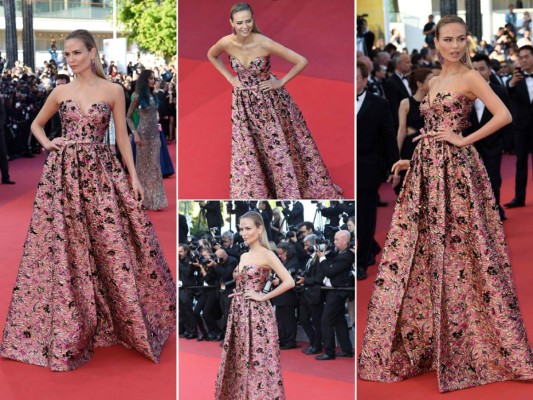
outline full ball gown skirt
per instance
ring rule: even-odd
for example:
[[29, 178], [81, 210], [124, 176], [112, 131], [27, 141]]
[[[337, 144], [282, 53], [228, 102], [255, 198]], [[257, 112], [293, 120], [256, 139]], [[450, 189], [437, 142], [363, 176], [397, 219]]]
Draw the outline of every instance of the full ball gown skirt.
[[232, 100], [232, 148], [230, 186], [230, 198], [243, 198], [336, 199], [341, 198], [341, 191], [332, 181], [304, 119], [302, 114], [285, 88], [264, 92], [257, 87], [259, 83], [271, 78], [269, 57], [256, 57], [246, 69], [236, 57], [230, 57], [230, 63], [243, 87], [233, 89]]
[[[528, 342], [513, 283], [510, 263], [502, 226], [487, 173], [474, 146], [459, 147], [430, 138], [423, 138], [415, 150], [403, 189], [398, 198], [383, 253], [369, 306], [358, 370], [360, 378], [372, 381], [395, 382], [432, 370], [437, 372], [439, 391], [444, 392], [500, 381], [533, 379], [533, 354]], [[437, 94], [431, 105], [427, 96], [421, 105], [426, 133], [442, 127], [450, 127], [459, 134], [468, 124], [472, 102], [459, 92]]]
[[[144, 109], [139, 106], [139, 99], [137, 93], [133, 93], [132, 100], [128, 112], [128, 121], [132, 131], [136, 129], [142, 142], [136, 145], [136, 169], [139, 180], [144, 190], [144, 199], [143, 203], [145, 207], [150, 210], [160, 210], [168, 206], [168, 201], [164, 190], [163, 179], [160, 160], [161, 148], [161, 142], [157, 119], [158, 106], [150, 95], [150, 104]], [[131, 126], [131, 119], [134, 109], [138, 114], [139, 120], [137, 127]]]
[[29, 229], [0, 348], [0, 356], [28, 363], [48, 367], [55, 371], [73, 370], [89, 360], [94, 348], [119, 344], [134, 349], [151, 360], [158, 362], [163, 344], [176, 327], [176, 291], [174, 282], [148, 216], [135, 198], [129, 182], [119, 162], [108, 146], [103, 144], [104, 136], [110, 120], [111, 108], [105, 103], [94, 104], [84, 116], [75, 102], [69, 100], [61, 103], [59, 110], [67, 143], [61, 150], [48, 156], [38, 188]]
[[[216, 381], [215, 400], [285, 400], [280, 361], [280, 353], [278, 341], [278, 330], [273, 308], [269, 301], [261, 302], [245, 299], [241, 294], [232, 298], [225, 337], [223, 345], [222, 358]], [[236, 293], [241, 293], [248, 289], [261, 292], [271, 271], [259, 266], [252, 265], [244, 267], [240, 273], [235, 269], [233, 276], [236, 282]]]

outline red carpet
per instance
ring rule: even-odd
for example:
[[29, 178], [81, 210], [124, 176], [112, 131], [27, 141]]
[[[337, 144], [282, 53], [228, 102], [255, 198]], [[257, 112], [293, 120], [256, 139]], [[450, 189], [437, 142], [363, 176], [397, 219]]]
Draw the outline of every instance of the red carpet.
[[[75, 371], [54, 373], [45, 368], [26, 364], [0, 358], [0, 400], [20, 400], [37, 399], [41, 400], [86, 399], [125, 399], [132, 400], [143, 399], [174, 400], [176, 396], [176, 337], [174, 333], [168, 340], [162, 355], [160, 364], [155, 364], [134, 351], [118, 346], [97, 349], [89, 362]], [[19, 264], [32, 210], [33, 202], [45, 157], [41, 155], [33, 159], [19, 159], [9, 163], [11, 177], [17, 185], [0, 185], [0, 237], [1, 249], [0, 253], [2, 276], [0, 280], [0, 331], [3, 331], [9, 303]], [[169, 201], [169, 208], [161, 212], [150, 212], [150, 216], [174, 276], [176, 269], [175, 245], [176, 229], [176, 180], [174, 176], [164, 180], [165, 188]], [[169, 151], [175, 163], [175, 146], [169, 145]]]
[[[458, 400], [469, 399], [498, 400], [504, 399], [523, 400], [533, 398], [533, 383], [528, 383], [513, 381], [491, 384], [473, 388], [451, 392], [444, 395], [438, 392], [436, 372], [432, 372], [397, 383], [379, 383], [357, 380], [357, 395], [359, 400], [404, 399], [414, 400], [419, 399], [429, 400], [434, 399]], [[531, 291], [533, 284], [533, 275], [531, 271], [531, 244], [533, 240], [533, 183], [529, 180], [527, 198], [525, 208], [506, 210], [507, 220], [504, 224], [505, 233], [510, 252], [512, 268], [521, 311], [529, 336], [529, 342], [533, 345], [533, 295]], [[368, 279], [357, 284], [357, 331], [358, 335], [357, 352], [361, 350], [361, 342], [367, 315], [367, 306], [371, 295], [373, 282], [376, 276], [377, 265], [368, 268], [369, 275]], [[382, 200], [390, 203], [388, 207], [379, 209], [376, 236], [376, 240], [383, 245], [391, 220], [395, 196], [389, 185], [383, 185], [380, 192]], [[501, 202], [506, 203], [514, 197], [515, 156], [504, 156], [502, 168], [503, 183], [501, 193]]]
[[[308, 67], [295, 79], [288, 84], [288, 89], [303, 113], [317, 145], [333, 179], [344, 191], [344, 198], [354, 198], [354, 151], [353, 22], [353, 2], [345, 0], [335, 0], [327, 4], [327, 18], [324, 18], [324, 4], [319, 0], [311, 0], [303, 2], [259, 1], [253, 4], [256, 18], [260, 27], [267, 36], [305, 56], [309, 61]], [[230, 32], [229, 10], [234, 1], [211, 1], [196, 2], [186, 0], [179, 3], [179, 92], [178, 123], [180, 145], [179, 150], [179, 198], [228, 198], [231, 145], [231, 87], [206, 59], [207, 50], [223, 35]], [[290, 66], [278, 57], [272, 57], [274, 73], [286, 72]], [[205, 23], [205, 15], [210, 15], [209, 24]]]
[[[339, 358], [333, 361], [318, 361], [309, 356], [302, 354], [300, 348], [281, 352], [282, 371], [287, 399], [321, 400], [329, 398], [339, 400], [354, 400], [354, 359]], [[215, 380], [219, 365], [222, 350], [219, 346], [219, 342], [196, 342], [195, 340], [179, 339], [179, 400], [213, 399]], [[300, 345], [307, 345], [307, 343], [300, 343]]]

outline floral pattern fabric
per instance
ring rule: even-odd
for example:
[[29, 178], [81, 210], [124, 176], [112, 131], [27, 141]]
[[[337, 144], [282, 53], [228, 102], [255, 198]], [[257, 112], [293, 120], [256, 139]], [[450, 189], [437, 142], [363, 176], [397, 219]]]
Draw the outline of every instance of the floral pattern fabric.
[[242, 199], [252, 198], [329, 199], [340, 198], [341, 190], [333, 184], [302, 114], [285, 88], [264, 92], [259, 89], [259, 83], [270, 79], [270, 57], [256, 57], [248, 67], [243, 66], [237, 58], [230, 56], [230, 63], [237, 75], [242, 87], [233, 89], [232, 102], [232, 149], [230, 187], [230, 197]]
[[151, 360], [158, 362], [163, 345], [170, 334], [176, 329], [176, 291], [174, 282], [151, 223], [146, 213], [135, 198], [130, 184], [119, 162], [108, 146], [103, 143], [112, 109], [107, 103], [93, 104], [85, 116], [74, 101], [68, 100], [61, 103], [59, 108], [66, 144], [59, 152], [53, 152], [48, 156], [38, 188], [29, 229], [0, 348], [0, 356], [61, 371], [75, 369], [89, 360], [94, 348], [119, 344], [134, 349]]
[[[285, 400], [280, 361], [280, 351], [278, 341], [278, 330], [273, 308], [269, 301], [262, 302], [246, 299], [241, 294], [232, 298], [223, 347], [222, 358], [216, 381], [215, 400]], [[254, 265], [244, 267], [242, 271], [234, 270], [233, 276], [236, 282], [235, 293], [241, 293], [249, 289], [259, 292], [263, 290], [267, 279], [270, 275], [270, 269]]]
[[[500, 381], [533, 379], [533, 353], [528, 342], [513, 283], [512, 273], [502, 225], [486, 171], [474, 146], [459, 147], [427, 137], [421, 140], [415, 150], [403, 189], [398, 198], [383, 253], [369, 306], [358, 370], [359, 378], [372, 381], [395, 382], [432, 370], [437, 370], [439, 391], [444, 392]], [[426, 133], [443, 127], [450, 128], [459, 135], [466, 126], [473, 102], [459, 92], [438, 93], [432, 103], [427, 96], [421, 104]]]

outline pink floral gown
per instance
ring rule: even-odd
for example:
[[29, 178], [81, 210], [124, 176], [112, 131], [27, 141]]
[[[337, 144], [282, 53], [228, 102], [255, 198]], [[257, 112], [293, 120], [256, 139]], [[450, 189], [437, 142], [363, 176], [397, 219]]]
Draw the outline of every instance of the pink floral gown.
[[59, 110], [66, 144], [61, 151], [51, 153], [46, 162], [38, 188], [29, 229], [0, 348], [0, 356], [24, 362], [47, 367], [55, 371], [73, 370], [88, 361], [95, 347], [121, 344], [138, 352], [153, 361], [158, 362], [163, 345], [170, 334], [176, 329], [176, 288], [151, 223], [135, 198], [129, 182], [118, 160], [103, 140], [110, 120], [111, 108], [107, 103], [94, 104], [85, 116], [74, 101], [69, 100], [61, 103]]
[[[533, 353], [528, 342], [513, 283], [510, 263], [501, 222], [486, 171], [474, 146], [459, 147], [430, 138], [423, 138], [415, 150], [403, 189], [399, 195], [374, 286], [359, 361], [358, 374], [363, 380], [395, 382], [432, 370], [437, 370], [439, 391], [444, 392], [500, 381], [533, 379]], [[425, 120], [425, 132], [433, 131], [441, 127], [449, 127], [459, 134], [466, 126], [473, 102], [459, 92], [441, 92], [430, 105], [428, 97], [420, 104]]]
[[[285, 396], [281, 372], [280, 357], [280, 351], [278, 341], [278, 330], [273, 308], [269, 301], [261, 302], [245, 299], [241, 294], [232, 298], [223, 347], [222, 358], [216, 381], [215, 400], [284, 400]], [[240, 273], [236, 267], [233, 274], [236, 284], [235, 292], [243, 292], [249, 289], [259, 292], [263, 290], [267, 279], [270, 275], [270, 269], [254, 265], [244, 267]]]
[[269, 57], [256, 57], [247, 68], [235, 57], [230, 57], [230, 63], [243, 87], [233, 89], [232, 102], [232, 148], [230, 186], [230, 197], [240, 199], [258, 198], [311, 199], [341, 199], [341, 191], [332, 181], [301, 112], [285, 88], [264, 92], [259, 89], [258, 84], [271, 78]]

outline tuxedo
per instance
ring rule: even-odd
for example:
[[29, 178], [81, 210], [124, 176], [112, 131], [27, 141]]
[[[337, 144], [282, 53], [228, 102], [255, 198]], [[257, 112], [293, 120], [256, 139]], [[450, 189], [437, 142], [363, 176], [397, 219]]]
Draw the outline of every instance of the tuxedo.
[[187, 238], [189, 231], [189, 230], [186, 218], [183, 214], [179, 214], [179, 225], [178, 236], [179, 240], [178, 243], [187, 243]]
[[300, 322], [309, 340], [310, 347], [318, 349], [322, 349], [322, 341], [321, 322], [324, 304], [322, 298], [322, 292], [321, 287], [325, 276], [319, 263], [318, 257], [314, 253], [307, 261], [303, 272], [304, 282], [304, 288], [300, 304]]
[[225, 333], [227, 325], [227, 320], [231, 303], [231, 298], [228, 297], [232, 292], [235, 287], [235, 283], [233, 279], [233, 272], [238, 265], [238, 261], [235, 257], [228, 256], [226, 262], [218, 264], [213, 268], [217, 276], [217, 283], [220, 287], [219, 296], [219, 304], [223, 314], [222, 321], [222, 332]]
[[494, 84], [503, 87], [505, 87], [505, 84], [501, 77], [493, 70], [490, 75], [489, 79], [491, 84]]
[[383, 85], [385, 96], [389, 102], [389, 106], [392, 114], [394, 125], [394, 132], [396, 133], [398, 129], [399, 125], [399, 119], [398, 112], [401, 100], [410, 97], [410, 94], [402, 80], [395, 72], [392, 75], [384, 81]]
[[[512, 133], [512, 125], [508, 124], [496, 132], [478, 141], [474, 144], [485, 165], [489, 177], [496, 201], [499, 207], [501, 216], [504, 216], [503, 210], [500, 205], [500, 190], [502, 182], [501, 171], [502, 154], [504, 145], [504, 137]], [[483, 107], [480, 121], [479, 119], [475, 104], [470, 114], [469, 119], [471, 125], [463, 133], [465, 137], [475, 132], [486, 124], [493, 117], [488, 108]], [[508, 109], [510, 106], [510, 101], [505, 88], [500, 85], [491, 82], [489, 85], [496, 95], [500, 98]]]
[[510, 86], [510, 79], [508, 82], [508, 92], [511, 99], [513, 117], [513, 121], [515, 145], [515, 150], [517, 158], [516, 163], [515, 190], [515, 197], [516, 201], [521, 203], [525, 202], [526, 191], [528, 171], [528, 155], [533, 151], [533, 106], [529, 94], [526, 82], [529, 78], [525, 78], [520, 81], [513, 87]]
[[[328, 290], [326, 296], [321, 322], [322, 335], [324, 344], [324, 353], [330, 356], [335, 356], [335, 332], [343, 353], [352, 353], [352, 345], [349, 337], [349, 333], [345, 316], [345, 308], [346, 300], [355, 294], [351, 291], [333, 290]], [[353, 278], [351, 274], [352, 268], [354, 261], [354, 255], [348, 248], [340, 252], [332, 260], [324, 259], [320, 262], [320, 266], [325, 276], [328, 277], [333, 287], [354, 287]]]
[[191, 334], [197, 335], [196, 321], [193, 310], [194, 291], [187, 288], [197, 285], [197, 275], [192, 267], [189, 263], [189, 258], [179, 259], [179, 279], [183, 285], [178, 290], [179, 298], [179, 309], [180, 319], [185, 328], [185, 332]]
[[367, 263], [370, 258], [376, 222], [379, 187], [385, 174], [399, 158], [399, 153], [392, 118], [386, 100], [371, 94], [367, 92], [357, 114], [357, 212], [358, 268], [366, 269]]
[[[272, 299], [271, 302], [275, 307], [275, 313], [278, 325], [278, 329], [280, 346], [287, 346], [289, 347], [296, 346], [297, 327], [296, 310], [298, 303], [298, 299], [294, 290], [289, 290]], [[295, 256], [290, 259], [287, 259], [283, 264], [288, 271], [292, 269], [299, 270], [299, 265], [298, 260]]]

